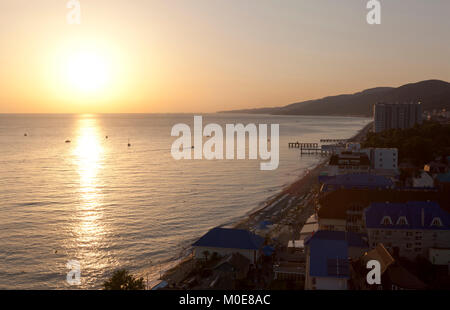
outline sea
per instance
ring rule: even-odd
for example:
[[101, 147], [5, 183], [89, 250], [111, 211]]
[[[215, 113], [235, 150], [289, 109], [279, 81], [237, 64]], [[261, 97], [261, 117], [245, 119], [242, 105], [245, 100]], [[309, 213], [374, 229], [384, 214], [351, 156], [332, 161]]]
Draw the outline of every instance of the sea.
[[[194, 114], [0, 114], [0, 289], [101, 289], [104, 281], [117, 269], [125, 268], [135, 275], [154, 281], [167, 269], [189, 253], [191, 243], [214, 227], [236, 223], [258, 208], [269, 198], [277, 194], [286, 186], [306, 173], [324, 159], [319, 155], [300, 155], [299, 149], [288, 149], [288, 142], [314, 143], [323, 138], [344, 139], [352, 136], [370, 122], [368, 118], [348, 117], [251, 115], [247, 114], [201, 114], [204, 126], [210, 123], [219, 124], [225, 130], [225, 124], [279, 124], [279, 169], [265, 171], [260, 169], [261, 160], [175, 160], [171, 154], [172, 143], [178, 138], [170, 135], [175, 124], [186, 124], [193, 128]], [[79, 262], [80, 284], [68, 283], [67, 275], [73, 268], [69, 261]]]

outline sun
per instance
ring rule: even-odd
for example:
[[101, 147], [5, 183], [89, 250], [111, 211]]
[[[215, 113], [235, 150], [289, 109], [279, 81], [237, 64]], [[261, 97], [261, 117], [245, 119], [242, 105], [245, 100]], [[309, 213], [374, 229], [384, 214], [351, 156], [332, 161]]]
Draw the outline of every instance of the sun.
[[86, 93], [95, 93], [103, 91], [109, 86], [111, 75], [111, 64], [108, 63], [108, 59], [104, 55], [100, 55], [97, 51], [77, 51], [69, 55], [67, 59], [64, 72], [67, 84], [68, 87], [77, 92]]
[[90, 112], [101, 111], [106, 108], [121, 104], [123, 98], [128, 98], [129, 90], [133, 86], [132, 82], [135, 77], [131, 68], [130, 59], [126, 51], [111, 38], [90, 38], [77, 35], [63, 40], [54, 45], [43, 64], [44, 77], [50, 96], [55, 99], [55, 104], [68, 104], [68, 108], [86, 113]]

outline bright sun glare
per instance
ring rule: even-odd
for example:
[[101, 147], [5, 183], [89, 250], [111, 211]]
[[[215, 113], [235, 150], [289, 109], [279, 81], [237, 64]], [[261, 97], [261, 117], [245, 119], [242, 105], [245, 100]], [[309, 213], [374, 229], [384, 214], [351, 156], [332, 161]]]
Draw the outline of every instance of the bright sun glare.
[[114, 104], [123, 94], [129, 84], [130, 75], [128, 69], [130, 67], [128, 61], [118, 46], [113, 43], [106, 41], [85, 39], [76, 37], [68, 39], [62, 42], [55, 48], [50, 61], [53, 74], [48, 81], [52, 88], [52, 90], [61, 103], [69, 103], [82, 107], [82, 111], [89, 110], [98, 110], [106, 105]]
[[110, 74], [111, 74], [109, 65], [104, 57], [94, 52], [88, 51], [80, 51], [72, 54], [67, 60], [66, 68], [65, 72], [68, 83], [70, 87], [79, 92], [88, 93], [96, 92], [104, 90], [108, 85]]

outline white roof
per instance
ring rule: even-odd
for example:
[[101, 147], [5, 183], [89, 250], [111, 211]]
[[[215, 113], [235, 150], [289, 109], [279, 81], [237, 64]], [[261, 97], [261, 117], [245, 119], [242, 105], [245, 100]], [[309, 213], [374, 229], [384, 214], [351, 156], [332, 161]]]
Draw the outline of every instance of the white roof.
[[288, 243], [288, 248], [304, 248], [304, 240], [290, 240]]

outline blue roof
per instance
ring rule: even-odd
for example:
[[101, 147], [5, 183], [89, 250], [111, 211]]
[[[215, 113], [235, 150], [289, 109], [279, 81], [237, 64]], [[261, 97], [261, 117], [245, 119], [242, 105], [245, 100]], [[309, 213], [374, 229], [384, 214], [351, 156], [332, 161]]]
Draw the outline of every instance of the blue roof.
[[243, 249], [257, 250], [260, 249], [264, 242], [263, 238], [249, 231], [245, 230], [225, 228], [218, 227], [211, 230], [194, 243], [191, 246], [213, 247], [220, 248]]
[[386, 177], [382, 176], [364, 173], [365, 174], [348, 174], [332, 176], [319, 176], [319, 182], [324, 184], [323, 191], [328, 191], [335, 190], [339, 188], [344, 188], [348, 189], [357, 188], [391, 188], [394, 184], [392, 180]]
[[307, 244], [313, 240], [322, 240], [335, 241], [333, 240], [346, 241], [349, 247], [356, 247], [367, 248], [369, 243], [363, 239], [365, 236], [367, 241], [367, 236], [364, 234], [358, 234], [353, 232], [337, 231], [319, 230], [305, 240], [305, 244]]
[[[435, 202], [421, 202], [393, 203], [373, 203], [364, 211], [366, 226], [368, 228], [380, 228], [403, 229], [419, 229], [450, 230], [450, 213], [447, 212], [440, 208], [439, 204]], [[434, 218], [438, 218], [442, 221], [442, 226], [432, 226], [431, 224]], [[392, 225], [388, 225], [381, 223], [385, 216], [389, 216], [392, 222]], [[400, 217], [406, 217], [407, 223], [406, 225], [397, 224], [397, 222]], [[422, 211], [423, 209], [424, 220], [422, 226]]]
[[[348, 242], [344, 239], [331, 239], [324, 238], [328, 235], [337, 238], [338, 235], [332, 234], [338, 232], [331, 232], [319, 231], [306, 241], [309, 247], [309, 275], [316, 277], [324, 277], [345, 278], [349, 277], [348, 246]], [[325, 234], [321, 234], [321, 232], [325, 232]]]

